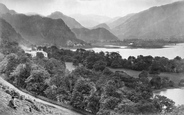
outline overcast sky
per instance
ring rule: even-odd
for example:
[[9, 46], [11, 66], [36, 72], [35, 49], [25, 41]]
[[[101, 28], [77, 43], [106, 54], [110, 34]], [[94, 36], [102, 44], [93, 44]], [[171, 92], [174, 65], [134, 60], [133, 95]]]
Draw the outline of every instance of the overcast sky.
[[149, 8], [153, 6], [156, 6], [165, 4], [177, 1], [180, 1], [178, 0], [0, 0], [0, 2], [5, 4], [9, 9], [12, 9], [20, 13], [32, 13], [34, 12], [43, 15], [48, 15], [52, 12], [56, 11], [60, 11], [65, 14], [67, 15], [76, 14], [93, 14], [106, 16], [110, 17], [123, 16], [130, 13], [135, 13]]

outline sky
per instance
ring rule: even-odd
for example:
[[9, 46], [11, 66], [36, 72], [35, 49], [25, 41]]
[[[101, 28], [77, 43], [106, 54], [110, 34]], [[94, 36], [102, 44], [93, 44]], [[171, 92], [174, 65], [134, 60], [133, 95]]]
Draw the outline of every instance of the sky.
[[59, 11], [65, 14], [65, 15], [80, 14], [84, 14], [84, 15], [88, 14], [92, 14], [106, 16], [113, 18], [114, 17], [120, 16], [124, 16], [128, 14], [133, 13], [139, 12], [147, 9], [153, 6], [158, 6], [170, 3], [177, 1], [181, 1], [179, 0], [0, 0], [0, 3], [2, 3], [6, 5], [9, 9], [12, 9], [19, 13], [35, 13], [46, 16], [53, 12], [58, 11]]

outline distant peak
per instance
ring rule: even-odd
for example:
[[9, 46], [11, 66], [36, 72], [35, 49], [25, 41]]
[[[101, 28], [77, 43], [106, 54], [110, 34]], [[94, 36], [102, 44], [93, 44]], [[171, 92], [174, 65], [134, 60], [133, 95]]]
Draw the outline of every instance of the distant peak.
[[6, 7], [7, 6], [1, 3], [0, 4], [0, 13], [2, 14], [11, 13], [9, 14], [14, 14], [17, 13], [13, 10], [10, 10]]
[[60, 15], [65, 15], [63, 13], [59, 11], [54, 11], [56, 12], [51, 13], [51, 15], [55, 14]]
[[9, 10], [8, 9], [6, 6], [7, 5], [5, 5], [1, 3], [0, 4], [0, 8], [3, 9]]
[[7, 7], [2, 3], [0, 3], [0, 7], [1, 6]]

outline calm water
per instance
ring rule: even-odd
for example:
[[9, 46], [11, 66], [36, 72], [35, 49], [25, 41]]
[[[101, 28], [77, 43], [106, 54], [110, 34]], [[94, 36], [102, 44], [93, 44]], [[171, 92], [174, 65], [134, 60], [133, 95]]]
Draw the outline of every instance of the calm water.
[[106, 51], [111, 52], [119, 52], [122, 57], [124, 58], [128, 58], [129, 56], [133, 56], [138, 57], [136, 56], [141, 55], [145, 56], [150, 55], [154, 57], [157, 56], [161, 56], [159, 57], [163, 56], [168, 58], [171, 59], [176, 58], [174, 57], [179, 56], [183, 58], [184, 58], [184, 43], [179, 43], [181, 44], [171, 45], [165, 46], [165, 48], [157, 48], [147, 49], [141, 48], [133, 49], [127, 48], [123, 46], [122, 47], [120, 46], [115, 46], [120, 48], [114, 48], [111, 46], [108, 47], [110, 48], [90, 48], [87, 50], [94, 50], [96, 52], [101, 52], [99, 51], [108, 52]]
[[165, 96], [170, 99], [174, 101], [176, 105], [182, 105], [183, 104], [184, 106], [184, 88], [177, 88], [173, 89], [168, 89], [160, 92], [154, 93], [157, 95], [161, 95]]

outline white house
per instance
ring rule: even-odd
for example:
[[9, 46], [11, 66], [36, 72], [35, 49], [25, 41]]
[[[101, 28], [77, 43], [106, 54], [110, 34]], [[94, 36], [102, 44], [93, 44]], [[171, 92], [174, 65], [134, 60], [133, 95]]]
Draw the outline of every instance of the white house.
[[38, 52], [43, 54], [45, 56], [43, 57], [48, 57], [48, 54], [42, 50], [34, 50], [36, 51], [32, 50], [25, 50], [25, 53], [31, 54], [32, 57], [36, 57], [36, 56]]

